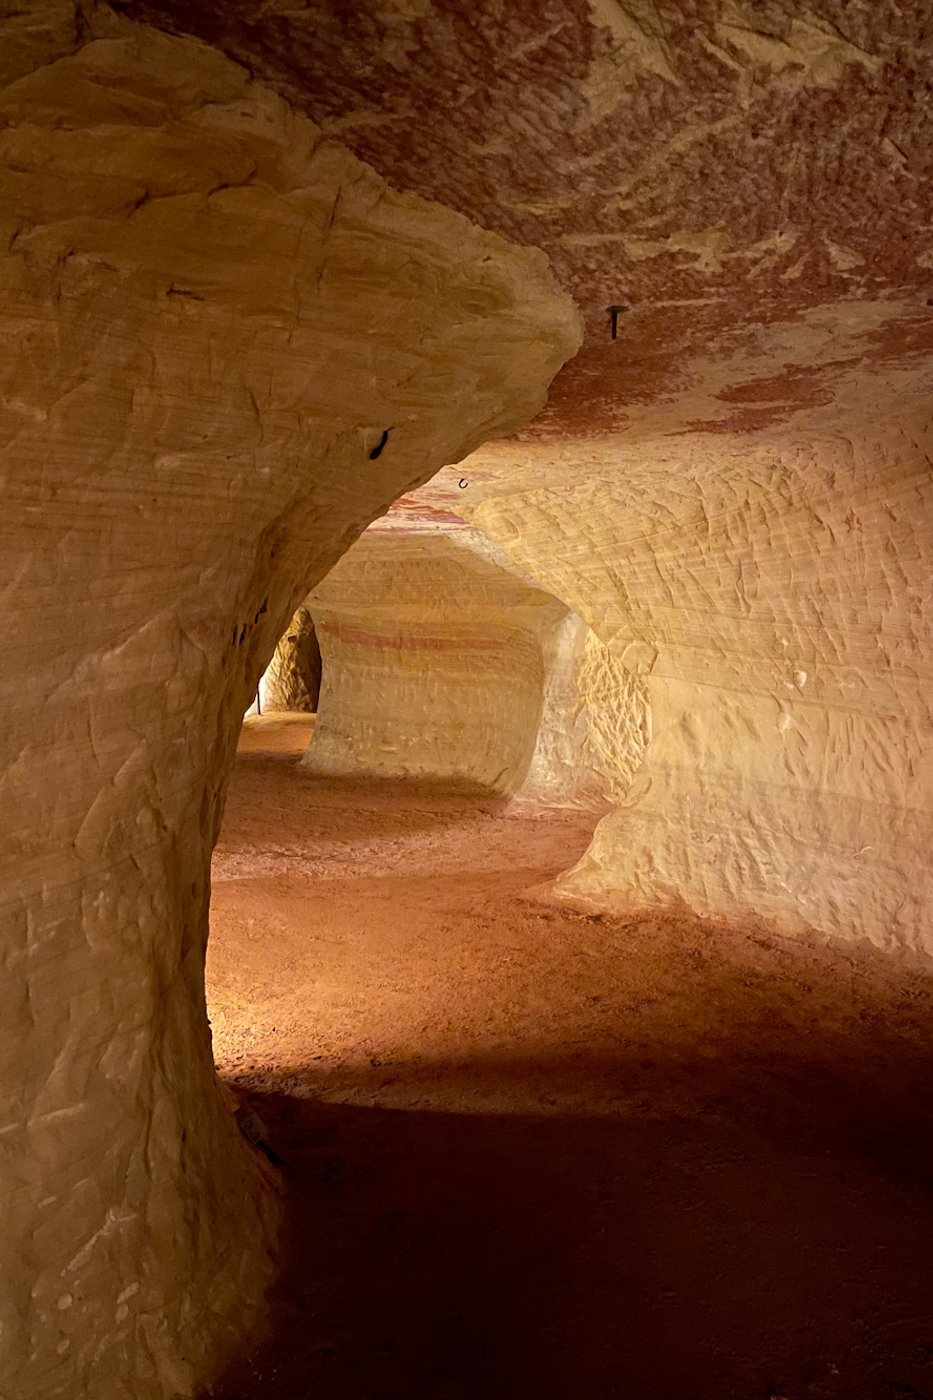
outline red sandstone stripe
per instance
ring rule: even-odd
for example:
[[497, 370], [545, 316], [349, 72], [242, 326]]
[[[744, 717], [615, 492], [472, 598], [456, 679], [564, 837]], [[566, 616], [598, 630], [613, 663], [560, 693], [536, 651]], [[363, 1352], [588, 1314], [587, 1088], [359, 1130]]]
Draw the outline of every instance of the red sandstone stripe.
[[438, 637], [426, 637], [374, 634], [352, 625], [323, 623], [319, 629], [344, 642], [381, 649], [405, 651], [434, 650], [461, 650], [484, 651], [501, 649], [501, 643], [495, 640], [474, 637], [457, 639]]

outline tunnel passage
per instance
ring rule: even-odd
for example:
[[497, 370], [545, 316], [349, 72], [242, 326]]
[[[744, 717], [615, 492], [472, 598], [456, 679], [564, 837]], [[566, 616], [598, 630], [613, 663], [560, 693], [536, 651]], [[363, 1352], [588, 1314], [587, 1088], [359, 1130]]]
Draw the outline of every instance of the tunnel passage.
[[[613, 1282], [638, 1258], [644, 1308], [618, 1309], [647, 1376], [673, 1335], [697, 1339], [668, 1389], [817, 1397], [931, 1394], [917, 1301], [928, 1269], [928, 1009], [910, 954], [931, 951], [931, 470], [933, 55], [925, 5], [806, 0], [577, 0], [261, 5], [230, 0], [21, 0], [0, 16], [0, 626], [3, 978], [0, 984], [0, 1239], [4, 1242], [0, 1392], [26, 1400], [163, 1400], [204, 1390], [258, 1322], [282, 1205], [268, 1159], [245, 1142], [214, 1072], [203, 985], [210, 871], [240, 717], [294, 610], [375, 517], [400, 498], [399, 519], [467, 517], [505, 569], [568, 610], [543, 656], [542, 722], [520, 789], [555, 799], [544, 862], [524, 840], [489, 846], [486, 808], [382, 813], [397, 837], [368, 889], [386, 910], [419, 849], [435, 893], [480, 900], [471, 929], [491, 985], [451, 935], [463, 905], [421, 930], [417, 896], [387, 932], [466, 958], [441, 1003], [448, 1028], [468, 1003], [467, 1038], [512, 1109], [620, 1103], [603, 1164], [588, 1180], [595, 1240], [581, 1270], [572, 1228], [555, 1254], [534, 1242], [548, 1187], [495, 1194], [500, 1158], [535, 1167], [536, 1151], [485, 1121], [501, 1151], [424, 1154], [438, 1181], [463, 1162], [459, 1247], [479, 1287], [432, 1316], [441, 1367], [447, 1330], [497, 1283], [482, 1272], [482, 1213], [469, 1208], [470, 1166], [485, 1160], [495, 1220], [526, 1219], [513, 1253], [565, 1278]], [[764, 1333], [775, 1280], [799, 1325], [765, 1369], [724, 1371], [749, 1294], [750, 1252]], [[293, 784], [252, 876], [334, 871], [280, 816], [318, 777], [273, 760]], [[386, 1245], [368, 1306], [400, 1297], [396, 1256], [439, 1234], [431, 1213], [411, 1231], [389, 1210], [356, 1221]], [[580, 1381], [539, 1338], [561, 1324], [566, 1296], [546, 1289], [517, 1318], [560, 1400]], [[615, 1338], [585, 1292], [574, 1338], [611, 1395]], [[348, 1220], [318, 1197], [300, 1240], [312, 1256], [324, 1220], [349, 1295]], [[370, 861], [344, 778], [322, 840]], [[508, 884], [509, 918], [425, 834]], [[553, 944], [523, 901], [542, 880], [562, 901]], [[546, 1160], [572, 1195], [579, 1156], [572, 1123]], [[569, 1090], [514, 1088], [526, 1068], [570, 1063]], [[394, 1003], [412, 1008], [437, 967], [405, 965]], [[671, 1315], [671, 1268], [698, 1258], [695, 1286]], [[335, 1130], [291, 1105], [299, 1151]], [[464, 1383], [484, 1380], [469, 1326], [457, 1333]], [[363, 1040], [355, 1092], [370, 1093], [383, 1053]], [[425, 1144], [417, 1132], [400, 1149], [386, 1197], [406, 1198], [405, 1157]], [[695, 1213], [691, 1162], [709, 1166], [711, 1213]], [[309, 1153], [301, 1170], [324, 1191], [341, 1167]], [[713, 1330], [703, 1290], [712, 1277], [732, 1279]], [[429, 1268], [407, 1295], [414, 1318], [439, 1291]], [[338, 1343], [324, 1326], [313, 1338], [317, 1386]], [[773, 1205], [772, 1232], [729, 1204], [734, 1198]], [[632, 1141], [655, 1134], [643, 1175], [630, 1171]], [[592, 660], [594, 705], [575, 710], [579, 676]], [[348, 975], [336, 988], [348, 1018], [364, 1012]], [[820, 1352], [805, 1321], [833, 1299]], [[432, 1056], [400, 1093], [409, 1116]], [[608, 806], [586, 851], [576, 823]], [[361, 1358], [352, 1338], [342, 1347], [348, 1388]], [[726, 1214], [726, 1253], [703, 1252]], [[299, 957], [328, 933], [302, 924]], [[482, 999], [499, 987], [499, 1020]]]
[[626, 794], [642, 764], [650, 728], [646, 691], [575, 613], [504, 562], [487, 537], [453, 518], [448, 528], [413, 529], [390, 514], [391, 525], [371, 527], [305, 601], [320, 636], [325, 677], [314, 733], [301, 767], [309, 774], [459, 781], [524, 803], [601, 811]]
[[525, 778], [534, 750], [542, 713], [545, 649], [568, 612], [557, 600], [503, 570], [464, 543], [459, 535], [369, 530], [306, 600], [321, 640], [324, 680], [314, 736], [302, 764], [308, 773], [456, 780], [502, 794], [512, 794]]

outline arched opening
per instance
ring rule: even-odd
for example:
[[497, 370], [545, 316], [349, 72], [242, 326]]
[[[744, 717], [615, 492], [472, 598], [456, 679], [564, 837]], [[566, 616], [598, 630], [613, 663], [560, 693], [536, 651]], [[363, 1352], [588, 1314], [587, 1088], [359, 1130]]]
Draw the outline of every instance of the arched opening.
[[322, 658], [313, 619], [303, 603], [297, 608], [277, 644], [271, 660], [259, 680], [256, 693], [245, 715], [238, 742], [238, 753], [275, 749], [282, 752], [302, 752], [310, 742], [314, 732], [322, 681]]

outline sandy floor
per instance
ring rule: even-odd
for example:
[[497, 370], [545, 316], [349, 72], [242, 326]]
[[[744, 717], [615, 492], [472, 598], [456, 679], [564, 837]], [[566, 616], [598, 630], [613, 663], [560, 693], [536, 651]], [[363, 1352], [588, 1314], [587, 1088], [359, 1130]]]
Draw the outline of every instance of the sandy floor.
[[247, 721], [215, 867], [208, 991], [219, 1070], [267, 1123], [269, 1142], [283, 1160], [289, 1223], [271, 1338], [215, 1391], [229, 1400], [828, 1400], [933, 1400], [933, 975], [928, 967], [859, 947], [830, 947], [676, 919], [592, 919], [543, 905], [523, 893], [567, 865], [587, 846], [591, 818], [514, 816], [473, 795], [414, 786], [320, 781], [295, 767], [310, 731], [304, 718], [267, 716]]

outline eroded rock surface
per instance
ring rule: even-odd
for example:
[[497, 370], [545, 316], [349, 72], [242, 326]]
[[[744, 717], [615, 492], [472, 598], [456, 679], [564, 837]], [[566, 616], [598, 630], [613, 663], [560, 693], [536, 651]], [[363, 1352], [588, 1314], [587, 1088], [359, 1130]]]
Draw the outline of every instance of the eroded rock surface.
[[566, 884], [576, 895], [616, 901], [684, 901], [702, 913], [761, 916], [889, 945], [930, 943], [926, 874], [929, 623], [922, 579], [929, 552], [930, 505], [925, 484], [933, 354], [930, 139], [933, 51], [923, 6], [852, 6], [843, 0], [679, 3], [675, 0], [547, 0], [547, 4], [388, 6], [369, 0], [351, 9], [321, 0], [289, 7], [130, 1], [165, 28], [196, 29], [270, 78], [401, 187], [415, 188], [545, 249], [586, 313], [586, 344], [558, 379], [548, 409], [516, 439], [470, 461], [466, 495], [444, 480], [397, 508], [401, 519], [465, 511], [527, 576], [564, 601], [609, 649], [616, 682], [594, 682], [593, 735], [628, 772], [632, 735], [652, 730], [643, 772], [630, 780], [625, 813], [605, 820], [588, 861]]
[[263, 710], [288, 710], [302, 713], [314, 713], [317, 709], [321, 680], [321, 654], [311, 615], [306, 607], [301, 606], [296, 611], [277, 646], [271, 662], [261, 681]]
[[100, 7], [82, 11], [52, 0], [4, 16], [0, 30], [2, 204], [0, 407], [4, 725], [2, 745], [4, 974], [0, 1020], [3, 1098], [3, 1287], [0, 1391], [19, 1400], [157, 1400], [191, 1393], [250, 1326], [265, 1282], [277, 1207], [260, 1159], [244, 1142], [216, 1089], [203, 993], [209, 859], [222, 805], [225, 774], [242, 712], [294, 606], [363, 528], [399, 494], [493, 435], [514, 430], [541, 406], [548, 380], [578, 342], [575, 312], [550, 281], [542, 253], [515, 250], [440, 207], [390, 192], [378, 177], [237, 64], [197, 41], [167, 37]]
[[[298, 0], [285, 6], [270, 0], [127, 0], [129, 11], [210, 39], [274, 83], [398, 187], [423, 193], [518, 241], [543, 247], [587, 316], [586, 347], [558, 376], [549, 404], [529, 433], [561, 436], [637, 427], [660, 409], [673, 428], [741, 433], [788, 420], [803, 407], [832, 401], [840, 367], [858, 358], [893, 364], [933, 353], [933, 323], [925, 307], [933, 292], [933, 46], [925, 0], [867, 3], [839, 0], [435, 0], [388, 4], [385, 0]], [[616, 340], [610, 339], [609, 305], [624, 305]]]
[[[929, 581], [933, 552], [933, 507], [926, 405], [922, 398], [879, 401], [872, 420], [852, 409], [845, 435], [828, 415], [791, 433], [727, 439], [697, 435], [632, 446], [613, 437], [548, 449], [506, 444], [481, 451], [463, 468], [475, 483], [469, 518], [503, 548], [511, 561], [574, 609], [605, 645], [624, 682], [587, 695], [593, 715], [628, 711], [630, 728], [645, 703], [650, 739], [618, 809], [602, 820], [587, 856], [556, 885], [563, 895], [602, 907], [684, 906], [701, 914], [736, 919], [765, 916], [787, 932], [809, 927], [845, 939], [866, 937], [886, 948], [903, 944], [932, 951], [933, 890], [927, 856], [933, 834], [931, 747], [933, 674]], [[608, 750], [626, 747], [606, 731]], [[866, 398], [880, 389], [865, 379]]]
[[[322, 642], [345, 707], [324, 704], [315, 753], [327, 769], [463, 776], [533, 800], [612, 803], [588, 852], [556, 889], [587, 908], [668, 908], [931, 951], [931, 386], [933, 265], [929, 122], [933, 54], [923, 6], [594, 0], [293, 6], [125, 1], [123, 11], [216, 41], [221, 50], [68, 0], [32, 0], [0, 21], [0, 442], [4, 450], [1, 603], [10, 704], [1, 765], [6, 980], [0, 1009], [6, 1262], [0, 1380], [18, 1400], [155, 1400], [192, 1391], [254, 1318], [277, 1209], [260, 1161], [246, 1149], [214, 1084], [202, 986], [210, 858], [235, 729], [289, 616], [370, 521], [405, 491], [394, 519], [450, 532], [430, 545], [438, 590], [425, 589], [426, 558], [412, 544], [406, 589], [385, 603], [395, 575], [376, 559], [371, 598], [340, 592], [340, 565], [323, 588]], [[578, 344], [577, 319], [536, 251], [516, 251], [462, 215], [547, 249], [586, 312], [587, 343], [530, 429], [550, 377]], [[486, 547], [466, 561], [460, 515]], [[390, 724], [409, 737], [409, 757], [392, 757]], [[382, 176], [461, 211], [391, 191]], [[472, 451], [463, 473], [421, 482]], [[443, 600], [465, 588], [473, 614]], [[608, 305], [627, 306], [610, 340]]]
[[312, 773], [452, 779], [506, 793], [514, 792], [527, 773], [541, 721], [546, 653], [567, 614], [567, 608], [542, 590], [531, 587], [470, 549], [461, 535], [392, 533], [369, 530], [307, 598], [322, 647], [323, 687], [315, 731], [303, 764]]

